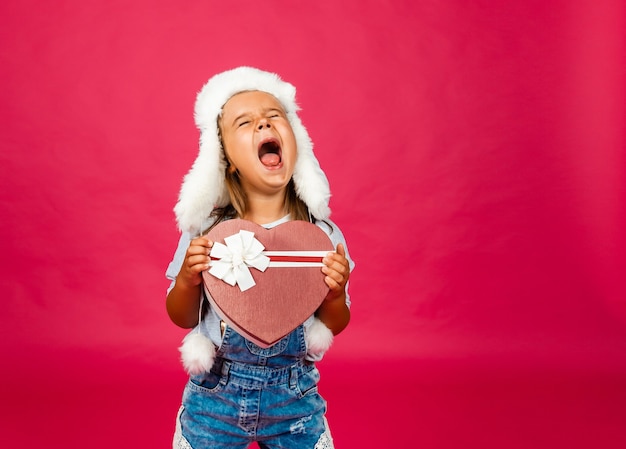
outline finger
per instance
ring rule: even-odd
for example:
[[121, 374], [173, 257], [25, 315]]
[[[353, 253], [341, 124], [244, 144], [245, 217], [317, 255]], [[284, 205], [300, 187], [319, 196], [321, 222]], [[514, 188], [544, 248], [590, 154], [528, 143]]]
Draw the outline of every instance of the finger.
[[342, 244], [338, 244], [338, 245], [335, 251], [328, 252], [326, 255], [325, 259], [333, 259], [340, 260], [345, 257], [345, 249]]
[[191, 268], [192, 273], [197, 274], [199, 274], [205, 271], [209, 268], [209, 264], [195, 264], [197, 265], [193, 265]]
[[[195, 255], [202, 255], [207, 256], [210, 254], [212, 247], [207, 245], [207, 240], [196, 243], [200, 244], [195, 244], [196, 242], [192, 241], [192, 242], [187, 250], [187, 257]], [[209, 245], [212, 245], [212, 242], [208, 241]]]
[[206, 254], [199, 254], [195, 255], [191, 255], [187, 257], [186, 264], [188, 267], [192, 267], [198, 265], [208, 265], [209, 261], [209, 256], [208, 258]]
[[[342, 288], [346, 284], [348, 278], [345, 272], [340, 271], [329, 267], [323, 267], [322, 270], [326, 277], [325, 277], [327, 285], [328, 285], [330, 281], [334, 282], [338, 286]], [[328, 286], [332, 288], [331, 284]]]
[[213, 246], [213, 242], [209, 239], [205, 237], [199, 237], [194, 239], [190, 241], [190, 246], [199, 246], [207, 248], [211, 248]]
[[347, 265], [348, 265], [348, 262], [346, 257], [346, 253], [344, 245], [340, 243], [336, 246], [336, 251], [330, 252], [328, 253], [326, 257], [339, 261]]
[[327, 269], [326, 271], [322, 270], [328, 275], [331, 271], [336, 271], [342, 276], [348, 278], [350, 271], [349, 263], [346, 258], [338, 254], [333, 253], [333, 255], [328, 257], [324, 259], [325, 266], [323, 268]]
[[325, 278], [325, 282], [329, 289], [334, 292], [341, 291], [344, 287], [332, 277], [327, 275]]
[[339, 243], [337, 246], [336, 253], [344, 257], [345, 257], [346, 253], [345, 254], [345, 249], [343, 244]]

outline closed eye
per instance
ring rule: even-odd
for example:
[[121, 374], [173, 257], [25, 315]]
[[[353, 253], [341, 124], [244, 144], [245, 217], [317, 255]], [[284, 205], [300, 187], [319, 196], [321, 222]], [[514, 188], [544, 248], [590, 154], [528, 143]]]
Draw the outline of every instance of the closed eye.
[[282, 112], [280, 110], [276, 109], [272, 109], [267, 111], [267, 117], [270, 118], [282, 118], [283, 116]]

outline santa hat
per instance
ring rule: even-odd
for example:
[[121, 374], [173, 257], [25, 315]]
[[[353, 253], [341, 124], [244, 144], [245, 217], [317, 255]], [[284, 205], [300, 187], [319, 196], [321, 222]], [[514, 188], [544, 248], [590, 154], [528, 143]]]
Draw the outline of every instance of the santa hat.
[[320, 220], [326, 219], [330, 214], [329, 206], [330, 192], [328, 181], [313, 152], [313, 145], [307, 132], [297, 115], [296, 90], [292, 84], [284, 81], [276, 74], [249, 67], [240, 67], [216, 75], [210, 79], [198, 94], [195, 105], [195, 121], [200, 133], [199, 153], [189, 172], [184, 178], [177, 203], [174, 209], [179, 229], [194, 234], [198, 233], [214, 208], [228, 205], [230, 201], [225, 182], [226, 159], [221, 143], [218, 130], [218, 119], [226, 102], [235, 94], [246, 91], [261, 91], [271, 94], [282, 104], [295, 136], [297, 147], [297, 156], [293, 177], [296, 193], [308, 208], [311, 215]]

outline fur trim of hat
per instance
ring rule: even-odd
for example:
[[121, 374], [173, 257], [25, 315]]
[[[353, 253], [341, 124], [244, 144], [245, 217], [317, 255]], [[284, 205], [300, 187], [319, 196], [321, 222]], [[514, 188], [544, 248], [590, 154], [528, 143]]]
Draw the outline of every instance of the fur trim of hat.
[[200, 132], [199, 153], [190, 170], [184, 178], [177, 203], [174, 208], [179, 230], [195, 234], [199, 232], [214, 208], [228, 205], [230, 201], [225, 182], [226, 161], [218, 131], [218, 119], [226, 102], [235, 94], [246, 91], [261, 91], [271, 94], [282, 104], [295, 136], [297, 147], [297, 158], [294, 169], [293, 179], [297, 195], [306, 205], [313, 216], [318, 219], [327, 219], [330, 214], [329, 202], [330, 196], [330, 189], [328, 181], [313, 152], [313, 145], [307, 131], [297, 115], [296, 90], [292, 84], [284, 81], [276, 74], [249, 67], [239, 67], [213, 76], [201, 90], [197, 96], [195, 107], [195, 122]]

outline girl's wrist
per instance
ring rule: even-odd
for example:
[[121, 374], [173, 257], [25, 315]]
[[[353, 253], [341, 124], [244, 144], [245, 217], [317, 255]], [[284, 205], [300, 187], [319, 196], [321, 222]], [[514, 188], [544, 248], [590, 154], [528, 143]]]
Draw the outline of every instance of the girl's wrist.
[[325, 298], [324, 303], [330, 304], [334, 304], [340, 302], [345, 303], [345, 299], [346, 295], [345, 296], [345, 291], [343, 291], [339, 294], [335, 296], [331, 294], [333, 293], [332, 292]]

